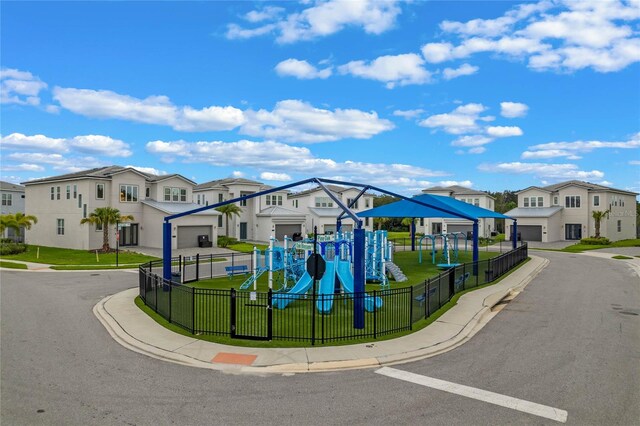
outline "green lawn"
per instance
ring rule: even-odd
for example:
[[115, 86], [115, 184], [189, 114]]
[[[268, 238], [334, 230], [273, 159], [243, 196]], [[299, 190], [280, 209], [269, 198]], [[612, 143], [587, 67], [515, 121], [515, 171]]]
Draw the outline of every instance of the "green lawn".
[[[2, 256], [2, 260], [17, 260], [55, 265], [81, 265], [89, 267], [96, 266], [103, 266], [107, 267], [113, 265], [115, 268], [116, 258], [116, 253], [102, 254], [98, 253], [98, 260], [94, 251], [68, 249], [52, 247], [38, 246], [29, 245], [24, 253], [6, 256]], [[135, 266], [153, 260], [157, 260], [157, 258], [133, 252], [125, 251], [120, 251], [118, 256], [119, 264]]]
[[229, 244], [226, 248], [236, 251], [244, 253], [250, 253], [253, 251], [254, 247], [261, 251], [267, 250], [268, 245], [260, 244], [253, 244], [240, 242], [233, 244]]
[[0, 261], [0, 267], [4, 268], [19, 269], [28, 269], [27, 265], [19, 263], [3, 261]]
[[583, 251], [590, 250], [594, 250], [606, 248], [623, 247], [640, 247], [640, 239], [629, 239], [617, 241], [607, 245], [597, 245], [581, 244], [579, 243], [572, 245], [558, 251], [574, 253], [579, 253]]
[[612, 257], [613, 259], [622, 260], [626, 260], [633, 259], [633, 257], [626, 256], [622, 255], [617, 255]]

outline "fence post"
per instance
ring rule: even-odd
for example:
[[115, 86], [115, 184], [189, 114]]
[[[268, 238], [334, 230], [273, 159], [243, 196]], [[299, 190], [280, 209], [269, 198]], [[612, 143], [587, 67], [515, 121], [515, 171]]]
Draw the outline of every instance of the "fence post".
[[412, 322], [413, 316], [413, 303], [414, 297], [413, 286], [411, 286], [410, 289], [410, 314], [411, 322], [410, 320], [411, 327], [410, 329], [414, 328], [413, 327], [413, 320]]
[[[378, 338], [377, 337], [377, 310], [376, 306], [377, 294], [377, 290], [373, 290], [373, 329], [374, 339]], [[412, 325], [412, 318], [411, 316], [410, 322]]]
[[191, 330], [192, 334], [195, 334], [195, 329], [196, 331], [195, 324], [196, 326], [195, 319], [195, 292], [195, 287], [191, 287], [191, 293], [192, 315], [192, 319]]
[[200, 257], [198, 252], [196, 255], [196, 281], [199, 281], [199, 275]]
[[430, 289], [431, 281], [430, 279], [427, 281], [425, 281], [426, 287], [426, 295], [427, 293], [426, 302], [427, 303], [426, 310], [426, 314], [425, 319], [429, 317], [430, 315], [430, 297], [431, 291]]
[[154, 309], [157, 314], [158, 298], [158, 277], [159, 276], [155, 275], [155, 279], [154, 283], [155, 287], [155, 304]]
[[169, 308], [168, 310], [169, 314], [169, 318], [168, 319], [170, 324], [172, 321], [172, 286], [173, 288], [171, 281], [169, 283]]
[[232, 288], [230, 291], [230, 334], [232, 338], [236, 338], [236, 290]]
[[267, 319], [268, 322], [267, 327], [267, 336], [269, 341], [273, 340], [272, 339], [273, 330], [272, 325], [273, 318], [272, 297], [272, 289], [268, 289], [268, 303], [267, 310], [268, 308]]

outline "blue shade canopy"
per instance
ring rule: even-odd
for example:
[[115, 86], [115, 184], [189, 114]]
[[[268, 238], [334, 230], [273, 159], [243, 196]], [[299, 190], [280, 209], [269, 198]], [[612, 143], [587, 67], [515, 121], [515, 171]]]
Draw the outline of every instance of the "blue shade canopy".
[[459, 218], [473, 220], [480, 218], [497, 218], [512, 219], [507, 216], [448, 197], [428, 194], [424, 194], [411, 198], [416, 201], [402, 200], [357, 213], [358, 217], [385, 217], [402, 218], [406, 217], [413, 218]]

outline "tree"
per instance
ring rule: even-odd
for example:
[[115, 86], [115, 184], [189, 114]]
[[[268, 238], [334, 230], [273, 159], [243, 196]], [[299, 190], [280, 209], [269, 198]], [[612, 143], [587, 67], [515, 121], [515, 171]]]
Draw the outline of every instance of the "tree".
[[116, 224], [119, 222], [125, 222], [134, 220], [133, 215], [121, 215], [118, 209], [110, 207], [98, 207], [85, 218], [81, 219], [80, 223], [83, 224], [87, 223], [102, 227], [103, 231], [103, 241], [102, 252], [110, 252], [109, 239], [109, 226]]
[[608, 218], [609, 213], [609, 209], [605, 211], [594, 211], [592, 212], [592, 216], [595, 222], [594, 221], [595, 229], [595, 238], [599, 238], [600, 237], [600, 233], [601, 221], [604, 219]]
[[0, 233], [3, 233], [5, 229], [10, 228], [15, 230], [19, 240], [21, 240], [21, 232], [22, 228], [30, 229], [33, 224], [37, 223], [37, 217], [30, 215], [26, 215], [22, 212], [18, 212], [14, 214], [10, 214], [2, 215], [0, 222]]
[[216, 210], [224, 215], [225, 217], [226, 236], [229, 237], [229, 219], [235, 215], [239, 217], [242, 211], [242, 209], [235, 204], [231, 203], [216, 208]]

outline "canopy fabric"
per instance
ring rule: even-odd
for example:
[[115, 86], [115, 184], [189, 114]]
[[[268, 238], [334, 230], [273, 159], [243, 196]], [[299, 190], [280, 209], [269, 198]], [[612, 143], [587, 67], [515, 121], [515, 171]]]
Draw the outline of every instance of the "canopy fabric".
[[423, 194], [412, 198], [419, 203], [407, 200], [402, 200], [357, 213], [358, 217], [384, 217], [403, 218], [407, 217], [412, 218], [460, 218], [470, 220], [474, 220], [480, 218], [497, 218], [512, 219], [500, 213], [495, 212], [460, 201], [450, 197], [427, 194]]

